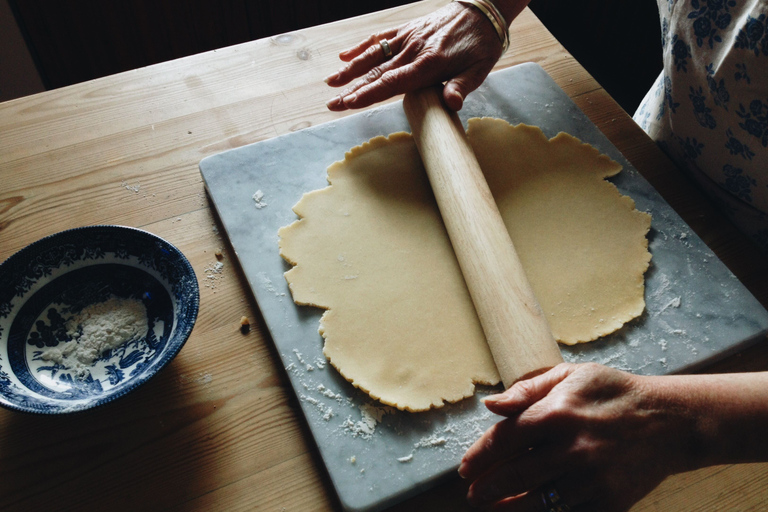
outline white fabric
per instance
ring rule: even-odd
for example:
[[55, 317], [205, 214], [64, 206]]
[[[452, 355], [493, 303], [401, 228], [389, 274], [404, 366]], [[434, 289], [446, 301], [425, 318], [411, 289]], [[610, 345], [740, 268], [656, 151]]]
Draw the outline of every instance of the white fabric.
[[665, 63], [662, 72], [633, 117], [674, 161], [691, 175], [735, 223], [764, 250], [768, 252], [768, 0], [658, 0]]

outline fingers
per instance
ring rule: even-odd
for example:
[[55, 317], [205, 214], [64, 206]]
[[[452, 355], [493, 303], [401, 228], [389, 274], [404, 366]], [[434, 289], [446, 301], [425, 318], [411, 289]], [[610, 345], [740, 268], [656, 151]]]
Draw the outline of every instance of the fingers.
[[[425, 60], [436, 58], [429, 56], [419, 56], [414, 61], [412, 55], [419, 51], [411, 47], [403, 48], [403, 41], [397, 38], [390, 42], [395, 57], [377, 66], [371, 67], [373, 63], [383, 59], [383, 53], [380, 48], [374, 48], [375, 51], [367, 51], [350, 63], [348, 67], [341, 71], [339, 76], [333, 76], [333, 83], [340, 84], [368, 69], [367, 73], [351, 86], [327, 103], [329, 110], [343, 110], [351, 108], [363, 108], [391, 97], [438, 83], [444, 78], [439, 73], [444, 72], [440, 65], [425, 65]], [[455, 111], [460, 110], [467, 94], [478, 88], [487, 75], [493, 64], [481, 63], [467, 69], [448, 82], [444, 91], [444, 98], [448, 107]]]
[[458, 473], [465, 479], [475, 479], [499, 462], [520, 454], [542, 442], [548, 434], [545, 428], [535, 422], [535, 415], [519, 415], [545, 396], [558, 384], [574, 371], [574, 365], [562, 364], [545, 373], [527, 380], [518, 382], [503, 394], [485, 398], [485, 404], [491, 411], [508, 417], [490, 428], [468, 449], [463, 458]]
[[326, 83], [331, 86], [336, 87], [342, 86], [348, 83], [352, 80], [368, 72], [386, 61], [386, 57], [380, 44], [370, 46], [336, 73], [326, 78]]
[[447, 81], [443, 90], [443, 97], [446, 104], [450, 109], [457, 112], [462, 108], [464, 100], [468, 94], [478, 88], [482, 83], [491, 69], [485, 64], [479, 64], [471, 67], [450, 80]]
[[[393, 96], [451, 80], [444, 96], [448, 107], [458, 111], [461, 107], [467, 94], [478, 87], [498, 58], [499, 54], [497, 34], [478, 11], [455, 3], [449, 3], [436, 11], [398, 27], [372, 36], [346, 51], [340, 53], [340, 58], [348, 65], [326, 78], [326, 83], [336, 88], [356, 81], [327, 103], [328, 109], [336, 111], [365, 107]], [[381, 39], [387, 39], [392, 52], [391, 58], [387, 58], [380, 44]]]
[[347, 50], [340, 52], [339, 57], [342, 61], [348, 62], [357, 57], [371, 47], [377, 46], [382, 39], [389, 39], [394, 38], [397, 34], [399, 28], [393, 28], [370, 36], [353, 47]]
[[451, 111], [458, 112], [463, 107], [463, 103], [466, 95], [462, 88], [457, 86], [453, 81], [449, 81], [443, 88], [443, 98], [446, 105]]
[[397, 67], [398, 63], [393, 60], [373, 69], [368, 74], [328, 103], [327, 107], [331, 110], [358, 109], [366, 107], [407, 91], [403, 88], [406, 83], [410, 90], [425, 87], [435, 82], [430, 75], [425, 75], [418, 72], [420, 63], [416, 62]]
[[[326, 79], [329, 85], [336, 86], [344, 85], [355, 78], [360, 77], [356, 82], [341, 92], [327, 103], [327, 108], [333, 111], [339, 111], [354, 108], [362, 108], [406, 91], [397, 89], [398, 84], [413, 83], [414, 79], [409, 75], [414, 74], [414, 63], [402, 64], [411, 56], [401, 53], [402, 39], [395, 38], [389, 41], [390, 47], [395, 56], [387, 60], [379, 43], [370, 47], [336, 74], [331, 76]], [[422, 80], [417, 75], [415, 80]]]
[[500, 463], [476, 479], [471, 486], [467, 497], [470, 504], [477, 507], [485, 507], [506, 497], [521, 495], [533, 489], [537, 489], [561, 477], [564, 470], [561, 462], [562, 458], [552, 446], [548, 446], [526, 451], [517, 457]]
[[518, 414], [540, 400], [547, 396], [554, 387], [575, 371], [576, 366], [571, 364], [563, 363], [540, 375], [516, 383], [504, 393], [490, 396], [484, 399], [484, 403], [492, 413], [509, 417], [513, 415]]
[[458, 471], [460, 476], [465, 479], [474, 480], [500, 462], [518, 456], [539, 443], [544, 439], [545, 434], [542, 429], [532, 428], [526, 424], [522, 424], [517, 417], [503, 420], [489, 428], [467, 451], [463, 457]]
[[[354, 79], [374, 70], [376, 66], [380, 66], [388, 60], [380, 43], [381, 40], [386, 39], [394, 55], [398, 53], [402, 44], [402, 38], [396, 38], [396, 31], [393, 35], [391, 30], [380, 35], [372, 36], [368, 39], [350, 51], [349, 56], [355, 56], [344, 60], [349, 63], [335, 73], [328, 76], [325, 80], [327, 84], [333, 87], [337, 87], [345, 85]], [[341, 55], [346, 55], [343, 51]]]

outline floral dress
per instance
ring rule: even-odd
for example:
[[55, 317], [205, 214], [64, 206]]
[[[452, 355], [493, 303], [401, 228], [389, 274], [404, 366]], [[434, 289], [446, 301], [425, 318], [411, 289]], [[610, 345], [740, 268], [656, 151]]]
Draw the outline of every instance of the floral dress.
[[763, 249], [768, 253], [768, 0], [657, 0], [661, 19], [664, 69], [634, 115], [634, 119], [682, 169], [686, 170], [733, 221]]

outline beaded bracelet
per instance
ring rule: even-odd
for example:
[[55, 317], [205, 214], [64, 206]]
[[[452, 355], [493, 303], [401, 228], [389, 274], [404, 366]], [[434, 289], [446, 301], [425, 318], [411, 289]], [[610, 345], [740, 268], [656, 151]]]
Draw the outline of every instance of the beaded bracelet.
[[485, 0], [453, 0], [453, 1], [468, 5], [472, 5], [481, 11], [493, 25], [502, 44], [502, 54], [505, 53], [509, 45], [509, 36], [506, 21], [496, 6], [492, 2]]

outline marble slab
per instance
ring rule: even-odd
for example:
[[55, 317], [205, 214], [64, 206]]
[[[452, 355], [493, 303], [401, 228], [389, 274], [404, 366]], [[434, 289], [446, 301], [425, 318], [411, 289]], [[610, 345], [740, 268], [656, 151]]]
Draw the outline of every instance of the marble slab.
[[[207, 190], [252, 289], [344, 510], [375, 512], [418, 493], [455, 471], [463, 451], [487, 428], [498, 420], [484, 409], [478, 398], [499, 390], [482, 388], [476, 397], [426, 413], [411, 414], [382, 407], [351, 386], [324, 360], [318, 326], [322, 310], [294, 305], [282, 274], [290, 267], [279, 257], [277, 229], [297, 219], [291, 208], [305, 192], [327, 186], [326, 166], [343, 158], [345, 151], [375, 136], [410, 130], [399, 102], [206, 158], [199, 164]], [[567, 362], [593, 361], [639, 374], [663, 374], [689, 371], [764, 338], [768, 332], [768, 313], [558, 86], [539, 65], [525, 64], [493, 73], [477, 91], [469, 96], [460, 115], [463, 122], [472, 117], [488, 116], [540, 126], [549, 137], [563, 130], [593, 145], [625, 167], [611, 182], [636, 201], [638, 209], [653, 214], [649, 243], [653, 259], [646, 280], [646, 313], [616, 333], [592, 343], [561, 349]]]

